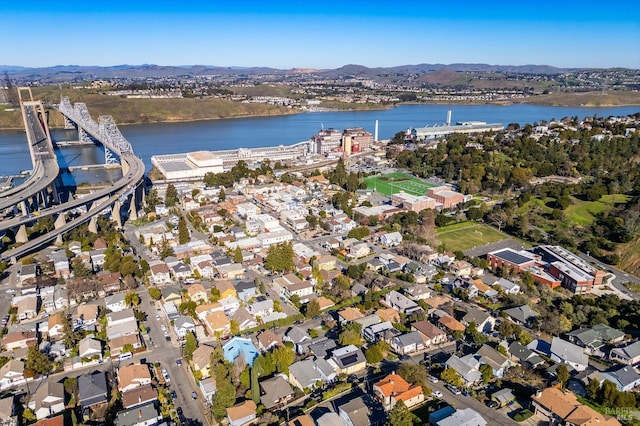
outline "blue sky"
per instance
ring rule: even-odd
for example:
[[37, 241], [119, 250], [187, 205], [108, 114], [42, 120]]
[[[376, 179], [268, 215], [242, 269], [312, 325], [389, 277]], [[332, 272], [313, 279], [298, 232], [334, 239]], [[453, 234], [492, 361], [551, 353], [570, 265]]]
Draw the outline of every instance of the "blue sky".
[[640, 68], [640, 8], [636, 0], [607, 1], [494, 1], [490, 2], [438, 1], [293, 1], [177, 1], [117, 0], [102, 2], [70, 0], [62, 2], [48, 1], [5, 1], [0, 2], [0, 14], [3, 30], [0, 36], [0, 64], [26, 66], [147, 64], [174, 65], [265, 66], [279, 68], [334, 68], [347, 64], [359, 64], [371, 67], [426, 63], [482, 63], [506, 65], [544, 64], [560, 67], [617, 67]]

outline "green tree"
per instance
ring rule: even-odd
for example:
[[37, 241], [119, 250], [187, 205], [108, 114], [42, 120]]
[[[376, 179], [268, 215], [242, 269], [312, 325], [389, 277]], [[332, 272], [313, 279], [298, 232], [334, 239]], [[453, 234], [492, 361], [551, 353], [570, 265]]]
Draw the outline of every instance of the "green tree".
[[320, 306], [317, 300], [315, 299], [314, 299], [306, 305], [306, 315], [308, 318], [312, 318], [320, 315]]
[[260, 402], [260, 390], [258, 376], [258, 372], [254, 366], [252, 369], [251, 367], [251, 396], [254, 403], [259, 404]]
[[184, 359], [191, 362], [193, 356], [193, 352], [197, 349], [198, 343], [195, 335], [191, 332], [187, 332], [185, 338], [185, 342], [183, 352]]
[[294, 361], [296, 355], [293, 350], [286, 346], [278, 346], [270, 353], [274, 365], [277, 371], [283, 373], [288, 374], [289, 368]]
[[165, 197], [165, 204], [167, 207], [171, 207], [175, 206], [177, 201], [178, 201], [178, 194], [177, 190], [173, 184], [169, 183], [166, 190]]
[[179, 244], [185, 244], [189, 242], [190, 240], [190, 234], [187, 225], [185, 217], [181, 217], [178, 224], [178, 236]]
[[218, 195], [218, 200], [221, 202], [226, 200], [226, 193], [224, 188], [221, 188]]
[[238, 323], [235, 319], [231, 319], [230, 322], [230, 334], [233, 335], [238, 335], [240, 332], [240, 328]]
[[136, 292], [132, 291], [125, 293], [125, 303], [127, 306], [134, 307], [134, 308], [138, 306], [140, 302], [140, 298]]
[[593, 378], [590, 378], [588, 383], [587, 390], [587, 394], [590, 399], [595, 401], [597, 397], [598, 393], [600, 389], [600, 383], [597, 379]]
[[163, 260], [167, 257], [172, 256], [175, 254], [167, 239], [165, 238], [164, 237], [160, 246], [159, 255], [162, 260]]
[[570, 378], [570, 374], [568, 369], [566, 365], [565, 364], [561, 364], [557, 367], [556, 371], [557, 381], [561, 384], [562, 388], [565, 388], [566, 384]]
[[367, 361], [367, 363], [372, 364], [376, 364], [380, 362], [384, 359], [384, 355], [380, 345], [376, 342], [368, 347], [364, 352], [365, 357]]
[[354, 345], [358, 347], [362, 346], [362, 337], [361, 339], [362, 325], [355, 322], [351, 322], [344, 327], [338, 338], [339, 343], [341, 346]]
[[27, 357], [25, 364], [25, 369], [31, 370], [39, 375], [48, 374], [51, 370], [52, 364], [47, 355], [39, 350], [38, 345], [33, 345], [28, 348]]
[[388, 426], [414, 426], [415, 415], [410, 412], [402, 400], [399, 400], [394, 406], [389, 413], [389, 417], [386, 424]]
[[157, 287], [153, 286], [155, 287], [149, 287], [148, 291], [151, 298], [156, 301], [161, 299], [162, 298], [162, 294], [161, 290]]
[[273, 272], [286, 272], [294, 270], [294, 258], [295, 258], [291, 242], [286, 242], [275, 245], [269, 247], [265, 261], [265, 268]]
[[75, 278], [87, 278], [93, 275], [92, 271], [84, 262], [79, 256], [73, 258], [71, 263], [73, 274]]
[[483, 383], [487, 384], [492, 381], [493, 375], [493, 370], [491, 366], [487, 364], [484, 364], [480, 365], [479, 370], [482, 376], [482, 379]]
[[358, 227], [353, 229], [348, 232], [347, 237], [348, 238], [355, 238], [359, 240], [362, 240], [370, 236], [370, 232], [368, 227], [361, 226], [363, 227]]
[[122, 353], [133, 353], [135, 348], [134, 348], [133, 344], [129, 343], [127, 343], [123, 345], [122, 349]]
[[220, 420], [226, 416], [226, 408], [230, 407], [235, 404], [236, 396], [236, 389], [232, 379], [231, 370], [227, 363], [222, 362], [213, 365], [213, 375], [216, 380], [216, 392], [212, 398], [211, 410], [213, 415], [216, 419]]
[[446, 367], [441, 374], [441, 379], [450, 384], [454, 386], [458, 387], [462, 386], [463, 382], [462, 379], [454, 368]]
[[242, 263], [243, 259], [242, 251], [240, 247], [239, 246], [234, 250], [233, 261], [236, 263]]

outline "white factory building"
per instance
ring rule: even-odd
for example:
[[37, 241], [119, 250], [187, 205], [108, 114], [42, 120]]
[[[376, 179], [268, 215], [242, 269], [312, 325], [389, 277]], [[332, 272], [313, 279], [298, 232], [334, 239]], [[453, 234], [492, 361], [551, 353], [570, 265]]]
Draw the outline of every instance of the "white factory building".
[[223, 166], [223, 161], [220, 157], [209, 151], [198, 151], [185, 154], [155, 155], [151, 157], [151, 162], [164, 176], [166, 180], [170, 181], [200, 179], [204, 178], [205, 174], [209, 172], [214, 173], [220, 173], [224, 171]]

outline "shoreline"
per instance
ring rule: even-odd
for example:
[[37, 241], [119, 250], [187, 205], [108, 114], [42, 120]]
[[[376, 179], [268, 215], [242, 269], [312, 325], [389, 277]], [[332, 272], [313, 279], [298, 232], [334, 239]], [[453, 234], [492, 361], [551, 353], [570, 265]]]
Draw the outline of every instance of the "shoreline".
[[[588, 108], [608, 108], [629, 107], [638, 106], [640, 111], [640, 101], [636, 103], [610, 104], [598, 105], [586, 104], [578, 105], [538, 102], [528, 102], [520, 100], [505, 100], [503, 101], [439, 101], [417, 102], [400, 102], [392, 105], [382, 106], [378, 108], [328, 108], [322, 111], [307, 111], [295, 110], [289, 113], [267, 114], [256, 114], [240, 115], [225, 117], [216, 117], [192, 119], [187, 118], [181, 119], [174, 119], [117, 123], [117, 127], [134, 125], [157, 124], [184, 123], [236, 119], [276, 117], [321, 112], [351, 112], [380, 111], [389, 110], [402, 105], [452, 105], [475, 106], [482, 105], [497, 106], [528, 105], [544, 107]], [[24, 133], [25, 129], [21, 127], [0, 127], [0, 131]]]

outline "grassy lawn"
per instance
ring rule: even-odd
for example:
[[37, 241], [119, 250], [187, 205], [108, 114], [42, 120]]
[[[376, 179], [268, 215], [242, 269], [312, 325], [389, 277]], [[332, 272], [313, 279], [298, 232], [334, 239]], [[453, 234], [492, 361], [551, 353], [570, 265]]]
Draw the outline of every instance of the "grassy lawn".
[[572, 197], [573, 204], [564, 211], [567, 218], [576, 223], [582, 225], [590, 225], [595, 219], [595, 215], [603, 212], [613, 207], [614, 204], [629, 202], [630, 197], [622, 194], [614, 194], [612, 195], [606, 195], [597, 201], [583, 201]]
[[532, 198], [527, 202], [517, 209], [516, 210], [516, 214], [522, 214], [530, 210], [535, 206], [538, 206], [545, 213], [550, 213], [553, 209], [547, 206], [546, 203], [554, 199], [550, 197], [548, 197], [543, 200], [539, 198]]
[[374, 189], [378, 192], [385, 195], [390, 196], [401, 191], [418, 196], [425, 195], [429, 189], [435, 186], [425, 181], [405, 173], [396, 172], [381, 176], [375, 176], [364, 178], [368, 189]]
[[493, 242], [499, 241], [510, 238], [508, 235], [483, 224], [468, 222], [464, 222], [459, 224], [438, 228], [437, 233], [437, 239], [445, 246], [447, 250], [456, 251], [461, 250], [461, 251]]

